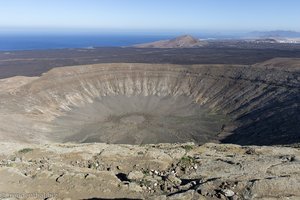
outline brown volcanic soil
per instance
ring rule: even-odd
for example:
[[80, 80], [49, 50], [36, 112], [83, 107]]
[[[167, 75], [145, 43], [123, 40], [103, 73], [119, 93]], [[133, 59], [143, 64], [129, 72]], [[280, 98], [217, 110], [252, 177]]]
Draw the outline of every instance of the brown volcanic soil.
[[[193, 142], [202, 144], [211, 141], [219, 141], [240, 144], [252, 144], [263, 145], [296, 143], [300, 141], [299, 106], [299, 59], [276, 59], [264, 63], [251, 66], [227, 65], [185, 65], [121, 64], [102, 64], [59, 68], [53, 69], [39, 78], [29, 79], [22, 77], [24, 84], [13, 86], [6, 83], [12, 80], [8, 79], [3, 79], [0, 94], [1, 121], [0, 132], [1, 140], [8, 141], [39, 142], [95, 142], [136, 144], [170, 142]], [[276, 67], [285, 63], [287, 67]]]

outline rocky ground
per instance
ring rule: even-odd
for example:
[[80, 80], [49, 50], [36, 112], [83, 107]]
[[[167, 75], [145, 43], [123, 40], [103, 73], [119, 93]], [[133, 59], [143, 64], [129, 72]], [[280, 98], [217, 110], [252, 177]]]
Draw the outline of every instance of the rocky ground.
[[245, 199], [300, 199], [300, 153], [299, 148], [283, 147], [271, 147], [243, 146], [227, 144], [216, 144], [210, 143], [200, 146], [190, 143], [182, 144], [132, 145], [87, 144], [46, 144], [42, 145], [2, 143], [0, 145], [0, 194], [2, 199], [121, 199], [228, 199], [232, 200]]

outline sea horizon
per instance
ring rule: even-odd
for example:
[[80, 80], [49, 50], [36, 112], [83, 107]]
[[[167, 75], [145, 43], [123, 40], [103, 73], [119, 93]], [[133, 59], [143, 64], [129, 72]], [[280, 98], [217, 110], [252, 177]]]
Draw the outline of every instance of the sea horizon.
[[93, 33], [80, 33], [76, 32], [72, 33], [55, 32], [43, 33], [26, 32], [22, 33], [14, 32], [8, 33], [0, 33], [0, 51], [12, 51], [35, 50], [67, 49], [72, 48], [89, 48], [112, 47], [129, 47], [138, 44], [153, 42], [161, 40], [166, 40], [171, 39], [177, 37], [181, 35], [191, 35], [200, 39], [233, 39], [240, 38], [240, 34], [230, 34], [208, 33], [203, 33], [189, 32], [185, 33], [181, 32], [159, 33], [101, 33], [97, 34], [92, 32]]
[[87, 48], [110, 47], [129, 47], [137, 44], [151, 42], [159, 40], [171, 39], [175, 35], [74, 35], [43, 35], [27, 34], [25, 35], [0, 35], [0, 51], [12, 51], [35, 50], [45, 50], [58, 49], [81, 48]]

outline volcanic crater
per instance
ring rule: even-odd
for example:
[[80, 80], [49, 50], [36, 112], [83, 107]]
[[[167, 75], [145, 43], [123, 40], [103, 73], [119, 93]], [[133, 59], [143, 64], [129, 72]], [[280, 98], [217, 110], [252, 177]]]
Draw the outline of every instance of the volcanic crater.
[[57, 68], [53, 69], [39, 77], [16, 77], [0, 80], [0, 122], [0, 140], [36, 143], [63, 143], [67, 142], [78, 143], [87, 143], [96, 142], [126, 144], [173, 143], [194, 142], [200, 144], [211, 142], [233, 143], [245, 145], [261, 145], [300, 143], [299, 124], [300, 109], [299, 104], [300, 94], [299, 59], [275, 59], [254, 65], [188, 65], [123, 63], [113, 64], [99, 64]]

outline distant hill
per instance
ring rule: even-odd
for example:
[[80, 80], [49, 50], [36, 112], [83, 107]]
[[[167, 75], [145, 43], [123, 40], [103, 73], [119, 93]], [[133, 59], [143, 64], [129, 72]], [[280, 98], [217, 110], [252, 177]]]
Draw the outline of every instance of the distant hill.
[[134, 47], [143, 48], [193, 48], [205, 46], [208, 43], [204, 41], [201, 41], [197, 38], [193, 37], [189, 35], [183, 35], [170, 40], [164, 40], [148, 43], [135, 45]]
[[275, 39], [271, 38], [260, 38], [262, 39], [257, 39], [252, 42], [259, 43], [279, 43], [279, 41]]
[[249, 33], [248, 35], [253, 37], [266, 38], [299, 38], [300, 36], [300, 32], [292, 31], [276, 30], [278, 31], [257, 31]]

